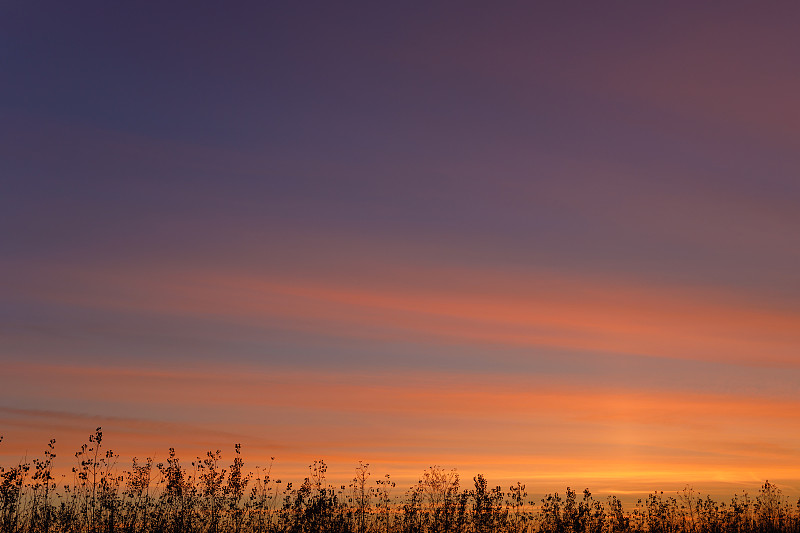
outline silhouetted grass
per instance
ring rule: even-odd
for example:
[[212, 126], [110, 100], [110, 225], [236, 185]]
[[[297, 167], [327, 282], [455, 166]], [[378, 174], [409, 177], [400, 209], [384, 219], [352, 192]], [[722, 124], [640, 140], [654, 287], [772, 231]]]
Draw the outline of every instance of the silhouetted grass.
[[744, 492], [721, 504], [688, 488], [672, 496], [656, 491], [638, 502], [633, 509], [625, 509], [616, 495], [596, 501], [587, 488], [580, 494], [568, 487], [564, 494], [548, 494], [538, 502], [529, 501], [525, 486], [519, 483], [508, 488], [490, 487], [482, 474], [475, 477], [469, 487], [461, 488], [459, 474], [436, 467], [427, 469], [416, 484], [402, 494], [387, 475], [371, 483], [368, 464], [358, 463], [352, 483], [331, 488], [326, 482], [326, 464], [316, 460], [309, 468], [309, 475], [299, 485], [273, 480], [268, 469], [245, 470], [239, 444], [235, 445], [233, 461], [226, 466], [219, 451], [208, 452], [206, 456], [184, 465], [171, 448], [165, 463], [134, 459], [128, 471], [116, 466], [117, 456], [104, 446], [100, 427], [76, 453], [72, 481], [54, 479], [55, 440], [49, 442], [42, 458], [0, 469], [0, 530], [4, 533], [181, 533], [199, 532], [268, 533], [276, 532], [299, 533], [451, 533], [526, 532], [569, 533], [639, 532], [800, 533], [800, 500], [793, 506], [776, 486], [766, 481], [753, 499]]

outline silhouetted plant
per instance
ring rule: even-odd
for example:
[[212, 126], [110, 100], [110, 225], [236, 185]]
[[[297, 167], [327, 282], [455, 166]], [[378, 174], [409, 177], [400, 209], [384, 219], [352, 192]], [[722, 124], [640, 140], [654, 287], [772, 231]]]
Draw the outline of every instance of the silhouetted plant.
[[544, 533], [563, 533], [565, 530], [562, 522], [562, 500], [558, 493], [548, 494], [541, 500], [541, 506], [539, 514], [539, 529]]
[[22, 488], [30, 468], [30, 464], [24, 460], [15, 466], [7, 469], [0, 468], [0, 505], [2, 505], [0, 519], [0, 525], [3, 531], [14, 533], [18, 530], [18, 525], [21, 512], [21, 500], [23, 493]]
[[518, 482], [516, 484], [509, 487], [507, 506], [509, 510], [509, 521], [510, 531], [514, 533], [521, 533], [527, 529], [529, 520], [529, 516], [525, 508], [528, 494], [525, 490], [526, 486]]
[[208, 521], [207, 530], [211, 533], [217, 533], [219, 526], [220, 517], [225, 497], [223, 490], [223, 481], [226, 473], [225, 469], [220, 469], [218, 463], [221, 458], [221, 450], [216, 450], [215, 452], [209, 451], [206, 457], [197, 461], [198, 475], [201, 486], [202, 493], [201, 504], [204, 516], [206, 516]]
[[612, 495], [608, 497], [607, 504], [607, 509], [608, 523], [607, 530], [611, 533], [624, 533], [630, 531], [630, 517], [624, 512], [621, 500], [616, 496]]
[[447, 471], [435, 465], [427, 469], [418, 483], [421, 491], [423, 514], [424, 518], [422, 522], [426, 530], [434, 533], [453, 532], [458, 520], [459, 496], [459, 477], [456, 471]]
[[406, 494], [405, 502], [402, 506], [402, 515], [401, 530], [407, 533], [420, 533], [422, 530], [422, 511], [421, 507], [422, 499], [422, 486], [420, 482], [416, 486], [409, 490]]
[[371, 509], [371, 493], [367, 487], [367, 480], [370, 474], [368, 469], [370, 465], [359, 461], [359, 465], [356, 469], [356, 475], [352, 483], [352, 502], [355, 506], [355, 513], [356, 531], [359, 533], [365, 533], [367, 529], [367, 516]]
[[590, 533], [602, 533], [606, 520], [606, 513], [602, 503], [593, 499], [590, 491], [587, 487], [583, 493], [583, 499], [580, 504], [580, 510], [581, 522], [583, 526], [583, 531]]
[[56, 487], [52, 473], [52, 462], [56, 456], [54, 452], [55, 440], [51, 438], [44, 453], [44, 459], [33, 459], [34, 470], [31, 487], [32, 495], [27, 530], [48, 533], [53, 515], [49, 497]]
[[152, 458], [147, 458], [143, 464], [139, 464], [135, 456], [132, 460], [131, 471], [125, 472], [127, 481], [123, 492], [124, 512], [121, 518], [123, 531], [132, 533], [142, 530], [146, 531], [148, 527], [148, 520], [151, 507], [150, 487], [153, 462]]
[[773, 484], [767, 480], [761, 488], [757, 497], [754, 508], [758, 521], [762, 528], [762, 531], [770, 533], [784, 531], [790, 526], [791, 520], [791, 512], [788, 500], [784, 498], [780, 490]]
[[[376, 502], [377, 512], [377, 520], [375, 529], [378, 532], [390, 533], [393, 525], [392, 516], [393, 509], [391, 491], [396, 487], [395, 483], [390, 480], [390, 475], [386, 474], [384, 478], [376, 481], [377, 487], [375, 490], [377, 503]], [[800, 507], [800, 500], [798, 504]]]
[[475, 533], [486, 533], [496, 530], [503, 525], [505, 516], [502, 509], [503, 494], [499, 486], [489, 490], [487, 480], [480, 474], [474, 478], [473, 507], [472, 515]]
[[251, 476], [242, 472], [244, 464], [241, 454], [241, 445], [236, 443], [234, 461], [230, 468], [227, 481], [223, 491], [225, 499], [227, 500], [227, 509], [231, 524], [228, 530], [238, 533], [241, 531], [244, 520], [244, 514], [245, 510], [242, 506], [242, 500]]
[[42, 459], [22, 460], [10, 467], [0, 466], [0, 533], [351, 533], [779, 533], [800, 533], [800, 499], [793, 505], [774, 483], [766, 481], [753, 500], [744, 492], [733, 497], [729, 504], [701, 496], [688, 486], [674, 496], [654, 491], [628, 511], [616, 496], [609, 496], [604, 504], [594, 499], [588, 488], [580, 494], [568, 487], [563, 498], [557, 493], [545, 495], [535, 513], [523, 484], [512, 485], [505, 494], [500, 487], [491, 488], [483, 475], [474, 476], [472, 489], [460, 489], [458, 472], [434, 466], [424, 471], [419, 481], [400, 498], [392, 494], [395, 485], [387, 474], [370, 487], [368, 465], [360, 461], [350, 486], [329, 486], [326, 480], [327, 466], [324, 461], [314, 461], [305, 480], [297, 487], [271, 478], [272, 461], [266, 470], [246, 471], [240, 445], [235, 444], [232, 464], [222, 469], [222, 451], [209, 452], [185, 470], [172, 447], [165, 462], [133, 459], [130, 469], [117, 475], [117, 456], [106, 447], [99, 427], [77, 453], [72, 482], [54, 480], [55, 441], [50, 440]]
[[275, 512], [275, 508], [279, 497], [277, 486], [281, 484], [281, 480], [271, 480], [271, 473], [273, 457], [267, 470], [264, 474], [257, 473], [246, 506], [249, 511], [250, 525], [250, 530], [259, 533], [268, 533], [274, 531], [273, 517]]

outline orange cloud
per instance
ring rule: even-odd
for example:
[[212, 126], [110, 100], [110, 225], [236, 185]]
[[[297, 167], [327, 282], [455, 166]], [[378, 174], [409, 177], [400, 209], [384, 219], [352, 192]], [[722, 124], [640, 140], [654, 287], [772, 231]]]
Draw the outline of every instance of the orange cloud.
[[[365, 459], [376, 468], [411, 481], [426, 465], [439, 464], [496, 477], [551, 481], [596, 482], [619, 489], [648, 482], [757, 482], [764, 479], [800, 479], [800, 471], [792, 466], [800, 441], [800, 400], [793, 394], [770, 397], [735, 391], [726, 394], [604, 385], [601, 380], [580, 387], [570, 375], [466, 375], [453, 360], [450, 373], [385, 370], [323, 372], [285, 367], [247, 366], [234, 358], [185, 368], [167, 360], [160, 368], [132, 363], [125, 367], [37, 364], [29, 352], [29, 362], [4, 366], [2, 402], [7, 408], [0, 417], [10, 436], [0, 453], [21, 452], [15, 441], [29, 443], [64, 434], [75, 449], [96, 425], [105, 427], [111, 446], [141, 458], [176, 445], [186, 458], [241, 441], [254, 463], [263, 464], [276, 455], [286, 475], [298, 475], [314, 458], [344, 465], [330, 472], [346, 480], [355, 461]], [[278, 270], [260, 275], [159, 269], [140, 277], [124, 271], [74, 270], [25, 290], [27, 298], [66, 309], [98, 310], [118, 317], [143, 316], [158, 321], [182, 320], [198, 343], [212, 337], [203, 325], [213, 323], [364, 339], [409, 341], [427, 344], [433, 355], [442, 345], [482, 347], [490, 358], [494, 347], [550, 347], [667, 358], [797, 368], [800, 324], [794, 309], [700, 287], [654, 288], [611, 280], [577, 279], [551, 273], [508, 276], [473, 270], [406, 272], [401, 278], [375, 274], [357, 282], [339, 275], [311, 278]], [[51, 412], [43, 416], [14, 412], [22, 406]]]
[[67, 304], [123, 312], [139, 312], [265, 327], [357, 338], [420, 340], [427, 342], [561, 348], [598, 352], [759, 365], [800, 366], [796, 348], [800, 343], [800, 314], [796, 310], [707, 289], [686, 287], [650, 288], [611, 281], [576, 279], [545, 273], [514, 277], [478, 271], [456, 281], [443, 279], [440, 288], [429, 288], [442, 273], [411, 273], [408, 286], [402, 289], [392, 280], [365, 280], [364, 284], [337, 280], [299, 279], [283, 272], [258, 277], [211, 272], [163, 270], [141, 278], [129, 273], [73, 272], [71, 283], [38, 289], [43, 298]]
[[[429, 463], [480, 471], [495, 477], [544, 480], [613, 480], [617, 487], [633, 481], [690, 482], [708, 480], [743, 482], [769, 478], [800, 478], [800, 470], [790, 467], [800, 443], [800, 402], [729, 394], [690, 394], [675, 391], [611, 390], [603, 387], [581, 388], [543, 380], [514, 378], [490, 379], [402, 374], [387, 376], [355, 376], [346, 374], [278, 373], [243, 369], [234, 373], [220, 368], [160, 371], [17, 365], [10, 369], [12, 379], [24, 383], [36, 374], [53, 398], [74, 398], [76, 409], [88, 405], [101, 414], [89, 417], [72, 411], [52, 412], [6, 409], [0, 411], [1, 424], [26, 440], [34, 435], [46, 443], [47, 432], [67, 435], [66, 441], [77, 446], [76, 438], [99, 424], [106, 428], [109, 445], [131, 455], [164, 454], [169, 445], [194, 455], [242, 441], [253, 463], [264, 464], [274, 455], [289, 469], [302, 472], [305, 464], [319, 457], [340, 465], [342, 476], [358, 458], [411, 478]], [[102, 412], [137, 412], [141, 416], [113, 416]]]

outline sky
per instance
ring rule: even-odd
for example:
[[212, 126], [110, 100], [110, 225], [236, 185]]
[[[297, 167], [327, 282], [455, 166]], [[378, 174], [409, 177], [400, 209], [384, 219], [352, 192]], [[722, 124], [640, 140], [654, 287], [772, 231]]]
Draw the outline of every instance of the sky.
[[350, 478], [362, 459], [375, 475], [411, 482], [429, 465], [458, 469], [464, 481], [481, 472], [491, 481], [520, 480], [545, 491], [587, 486], [597, 491], [678, 490], [689, 484], [704, 492], [754, 491], [768, 478], [789, 494], [800, 494], [800, 112], [800, 40], [797, 3], [727, 3], [463, 2], [28, 2], [0, 3], [0, 424], [2, 465], [40, 454], [53, 437], [63, 466], [97, 425], [121, 457], [165, 457], [171, 445], [185, 459], [241, 442], [245, 459], [300, 480], [313, 460], [326, 459], [331, 477]]

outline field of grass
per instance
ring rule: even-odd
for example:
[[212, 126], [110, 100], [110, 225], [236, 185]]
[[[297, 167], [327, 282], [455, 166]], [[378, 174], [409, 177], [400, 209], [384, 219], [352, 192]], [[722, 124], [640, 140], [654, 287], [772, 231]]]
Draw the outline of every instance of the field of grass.
[[7, 533], [68, 532], [172, 533], [209, 532], [261, 533], [278, 532], [416, 533], [631, 532], [800, 532], [800, 500], [792, 503], [776, 486], [766, 481], [753, 497], [743, 493], [726, 502], [717, 502], [688, 488], [671, 496], [657, 491], [626, 509], [615, 495], [599, 501], [587, 489], [580, 493], [569, 488], [562, 494], [552, 493], [537, 501], [530, 500], [524, 484], [518, 483], [507, 488], [489, 486], [484, 476], [478, 475], [463, 488], [457, 472], [432, 467], [424, 471], [416, 484], [404, 491], [387, 477], [371, 479], [368, 465], [360, 463], [350, 484], [331, 486], [326, 480], [326, 462], [317, 460], [310, 466], [308, 476], [298, 484], [271, 478], [269, 468], [246, 469], [238, 444], [233, 459], [225, 462], [219, 450], [184, 464], [171, 449], [166, 462], [154, 464], [153, 459], [134, 460], [127, 469], [117, 467], [117, 455], [105, 447], [100, 427], [77, 452], [71, 478], [54, 479], [55, 440], [50, 441], [42, 457], [10, 466], [0, 466], [0, 532]]

